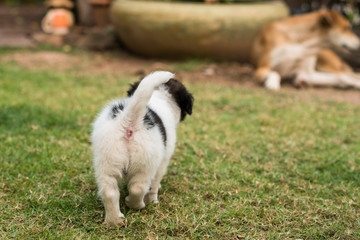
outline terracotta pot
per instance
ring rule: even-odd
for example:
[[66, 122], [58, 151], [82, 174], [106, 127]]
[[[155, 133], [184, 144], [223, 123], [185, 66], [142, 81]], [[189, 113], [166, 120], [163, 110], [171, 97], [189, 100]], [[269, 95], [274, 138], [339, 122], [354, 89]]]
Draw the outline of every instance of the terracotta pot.
[[151, 57], [181, 58], [202, 57], [230, 60], [248, 61], [251, 44], [260, 28], [265, 24], [273, 20], [283, 18], [288, 16], [288, 10], [285, 4], [281, 1], [253, 2], [230, 4], [212, 4], [181, 2], [132, 1], [126, 0], [116, 0], [111, 8], [111, 16], [117, 32], [119, 36], [127, 47], [134, 52], [141, 55]]

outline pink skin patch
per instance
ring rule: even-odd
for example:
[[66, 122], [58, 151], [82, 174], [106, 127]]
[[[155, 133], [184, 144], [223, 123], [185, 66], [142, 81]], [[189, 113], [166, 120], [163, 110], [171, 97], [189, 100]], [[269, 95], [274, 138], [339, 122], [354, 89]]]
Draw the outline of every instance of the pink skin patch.
[[129, 129], [127, 129], [126, 134], [127, 137], [131, 137], [133, 133], [133, 131]]

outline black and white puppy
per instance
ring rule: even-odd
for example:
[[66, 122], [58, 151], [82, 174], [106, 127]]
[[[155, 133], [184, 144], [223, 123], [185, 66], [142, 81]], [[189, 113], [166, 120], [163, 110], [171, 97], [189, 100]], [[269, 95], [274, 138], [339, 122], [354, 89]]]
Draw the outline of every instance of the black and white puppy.
[[145, 207], [145, 203], [158, 202], [158, 190], [162, 179], [166, 171], [170, 159], [175, 149], [176, 137], [176, 128], [179, 122], [184, 120], [185, 116], [192, 113], [193, 97], [179, 81], [173, 79], [174, 74], [164, 71], [158, 71], [150, 74], [137, 83], [133, 84], [128, 92], [128, 98], [115, 100], [105, 107], [94, 122], [92, 137], [92, 141], [94, 153], [94, 166], [99, 195], [102, 199], [105, 209], [105, 222], [114, 225], [122, 223], [124, 216], [121, 212], [119, 204], [120, 193], [118, 187], [118, 181], [127, 180], [129, 193], [125, 200], [127, 206], [134, 209], [141, 209]]

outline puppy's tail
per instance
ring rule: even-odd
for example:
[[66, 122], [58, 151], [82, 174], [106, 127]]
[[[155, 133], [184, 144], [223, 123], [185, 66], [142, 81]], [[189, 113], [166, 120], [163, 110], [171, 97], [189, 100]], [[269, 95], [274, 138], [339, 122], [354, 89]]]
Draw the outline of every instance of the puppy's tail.
[[133, 95], [130, 99], [129, 105], [124, 109], [124, 115], [126, 119], [129, 124], [134, 125], [140, 124], [147, 111], [146, 106], [150, 99], [155, 88], [162, 84], [167, 82], [174, 77], [174, 74], [166, 71], [156, 71], [148, 75], [143, 79], [142, 79]]

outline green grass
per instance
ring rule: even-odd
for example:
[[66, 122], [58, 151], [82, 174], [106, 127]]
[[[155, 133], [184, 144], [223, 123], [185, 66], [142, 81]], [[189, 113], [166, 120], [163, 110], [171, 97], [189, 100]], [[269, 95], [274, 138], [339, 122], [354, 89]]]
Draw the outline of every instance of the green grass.
[[1, 63], [0, 71], [0, 239], [162, 239], [166, 238], [197, 239], [360, 239], [360, 233], [360, 140], [360, 106], [313, 98], [309, 100], [294, 99], [292, 95], [286, 92], [274, 93], [259, 89], [246, 89], [239, 85], [230, 87], [215, 83], [185, 83], [195, 97], [194, 112], [179, 126], [177, 147], [167, 174], [163, 180], [159, 205], [147, 205], [144, 210], [136, 211], [125, 208], [124, 201], [126, 190], [122, 184], [121, 210], [127, 217], [126, 227], [108, 227], [102, 224], [104, 217], [104, 209], [97, 195], [92, 166], [92, 152], [89, 140], [92, 121], [105, 103], [117, 96], [124, 96], [129, 83], [139, 79], [126, 76], [115, 77], [111, 75], [80, 75], [73, 71], [58, 72], [50, 71], [27, 71], [12, 63]]

